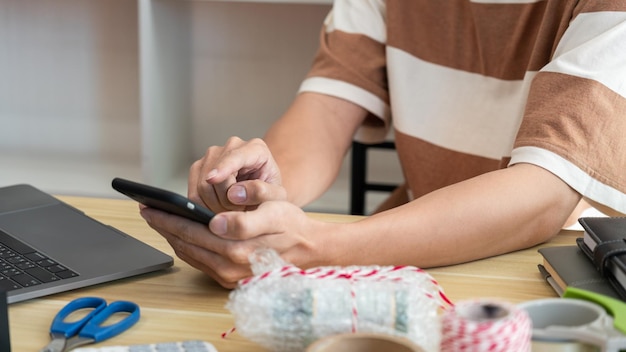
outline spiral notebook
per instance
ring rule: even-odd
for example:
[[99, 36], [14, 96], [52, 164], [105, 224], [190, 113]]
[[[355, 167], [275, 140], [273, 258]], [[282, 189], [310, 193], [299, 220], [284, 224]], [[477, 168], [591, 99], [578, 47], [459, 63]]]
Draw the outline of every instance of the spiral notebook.
[[173, 264], [173, 258], [161, 252], [125, 233], [91, 218], [79, 210], [30, 185], [22, 184], [0, 188], [0, 290], [7, 292], [8, 302], [11, 303], [107, 282], [167, 268]]

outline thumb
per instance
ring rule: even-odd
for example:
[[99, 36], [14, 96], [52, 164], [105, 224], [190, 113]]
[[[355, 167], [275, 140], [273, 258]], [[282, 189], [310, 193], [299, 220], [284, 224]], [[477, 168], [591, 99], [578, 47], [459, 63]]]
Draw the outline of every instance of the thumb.
[[255, 206], [267, 201], [280, 200], [286, 200], [286, 191], [282, 186], [258, 180], [251, 180], [247, 181], [241, 181], [230, 186], [227, 192], [228, 200], [234, 204], [238, 205]]

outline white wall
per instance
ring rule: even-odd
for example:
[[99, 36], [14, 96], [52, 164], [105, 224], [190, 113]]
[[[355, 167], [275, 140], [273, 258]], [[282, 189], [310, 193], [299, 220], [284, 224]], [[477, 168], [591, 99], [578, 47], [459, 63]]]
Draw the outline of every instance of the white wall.
[[107, 154], [134, 159], [138, 157], [138, 127], [137, 120], [139, 108], [138, 96], [137, 57], [136, 5], [132, 1], [118, 0], [95, 1], [66, 0], [62, 1], [0, 0], [0, 147], [3, 152], [7, 150], [51, 155], [62, 153], [80, 156]]
[[[272, 121], [286, 109], [309, 67], [316, 49], [321, 22], [330, 8], [329, 1], [295, 3], [161, 0], [0, 0], [0, 166], [0, 186], [17, 183], [30, 183], [52, 193], [119, 197], [109, 186], [114, 176], [152, 180], [158, 184], [184, 193], [187, 168], [209, 145], [222, 144], [231, 134], [247, 138], [262, 136]], [[341, 211], [348, 208], [348, 173], [345, 167], [333, 191], [316, 206], [319, 210]]]

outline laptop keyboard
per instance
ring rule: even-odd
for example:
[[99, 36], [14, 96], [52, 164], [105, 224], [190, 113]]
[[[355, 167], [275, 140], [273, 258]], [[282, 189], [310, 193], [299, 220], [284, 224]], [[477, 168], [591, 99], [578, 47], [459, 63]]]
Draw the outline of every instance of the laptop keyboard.
[[0, 291], [10, 291], [24, 287], [28, 287], [78, 276], [78, 274], [70, 270], [53, 259], [35, 250], [31, 247], [0, 230]]

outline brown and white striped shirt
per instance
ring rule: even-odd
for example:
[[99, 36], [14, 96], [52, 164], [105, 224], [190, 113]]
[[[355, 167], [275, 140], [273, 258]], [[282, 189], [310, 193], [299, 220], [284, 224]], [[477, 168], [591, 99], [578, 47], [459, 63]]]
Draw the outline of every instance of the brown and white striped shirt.
[[408, 185], [415, 198], [439, 188], [498, 168], [517, 163], [531, 163], [551, 171], [588, 199], [626, 214], [626, 0], [336, 0], [324, 24], [318, 53], [311, 69], [300, 90], [328, 94], [351, 101], [367, 109], [371, 115], [355, 137], [368, 143], [383, 140], [392, 126], [399, 156]]

